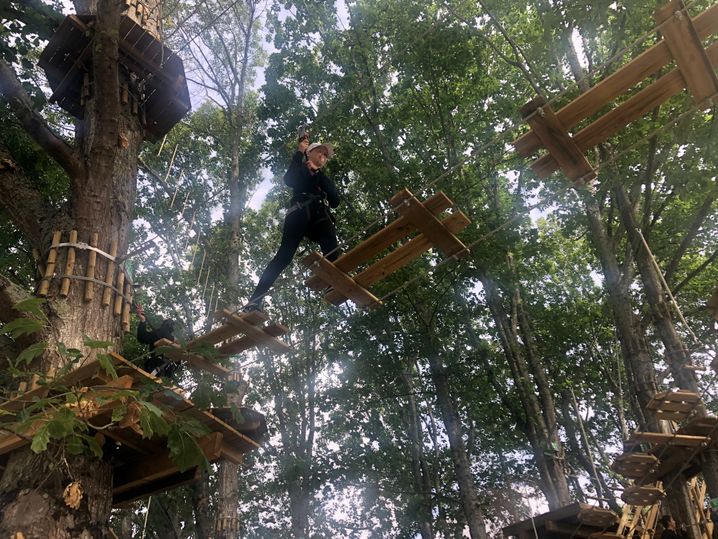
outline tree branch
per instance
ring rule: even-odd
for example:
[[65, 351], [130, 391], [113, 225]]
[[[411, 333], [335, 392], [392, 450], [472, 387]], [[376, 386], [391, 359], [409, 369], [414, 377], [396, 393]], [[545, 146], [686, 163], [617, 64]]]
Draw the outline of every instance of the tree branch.
[[25, 175], [13, 159], [9, 151], [0, 138], [0, 207], [9, 216], [13, 223], [23, 234], [34, 248], [41, 252], [43, 245], [42, 240], [43, 224], [48, 220], [50, 204]]
[[14, 71], [4, 60], [0, 58], [0, 92], [6, 99], [11, 109], [29, 135], [64, 169], [71, 178], [79, 178], [85, 176], [85, 168], [78, 156], [70, 146], [50, 129], [46, 121], [33, 107], [31, 99], [20, 83]]

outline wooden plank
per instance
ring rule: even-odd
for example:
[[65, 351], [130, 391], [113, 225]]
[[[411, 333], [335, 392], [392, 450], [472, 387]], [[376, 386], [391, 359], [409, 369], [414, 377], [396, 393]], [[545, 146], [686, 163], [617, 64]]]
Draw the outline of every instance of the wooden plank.
[[684, 11], [685, 7], [682, 0], [672, 0], [667, 5], [655, 12], [654, 17], [656, 23], [662, 25], [660, 30], [671, 54], [675, 60], [695, 103], [700, 104], [718, 93], [718, 79], [708, 58], [688, 13]]
[[[188, 349], [202, 345], [211, 344], [215, 344], [237, 335], [238, 331], [236, 327], [225, 323], [217, 328], [191, 341], [187, 345]], [[270, 317], [261, 311], [253, 311], [243, 315], [244, 320], [251, 325], [257, 325], [265, 321]]]
[[521, 108], [521, 113], [537, 135], [552, 158], [556, 161], [563, 172], [570, 180], [584, 183], [595, 178], [596, 174], [580, 148], [568, 133], [566, 129], [560, 122], [544, 98], [538, 97]]
[[[424, 235], [420, 234], [395, 251], [385, 257], [356, 276], [355, 282], [365, 288], [393, 273], [413, 261], [431, 248], [431, 243]], [[466, 227], [471, 221], [461, 212], [455, 212], [442, 221], [443, 225], [452, 233], [457, 233]], [[345, 301], [345, 297], [335, 289], [326, 294], [325, 300], [336, 305]]]
[[[633, 121], [641, 117], [665, 101], [685, 88], [685, 82], [678, 69], [674, 69], [589, 125], [580, 131], [574, 136], [574, 140], [581, 151], [586, 151], [607, 139]], [[546, 155], [533, 162], [531, 167], [539, 178], [545, 178], [558, 169], [558, 165], [551, 155]], [[713, 67], [718, 66], [718, 43], [713, 43], [706, 51]]]
[[362, 286], [355, 282], [350, 276], [338, 269], [330, 262], [316, 252], [311, 254], [305, 260], [313, 260], [310, 267], [313, 272], [325, 282], [331, 286], [346, 299], [350, 299], [359, 306], [371, 308], [377, 307], [381, 304], [380, 300]]
[[[216, 350], [220, 356], [228, 356], [235, 355], [239, 353], [255, 346], [257, 344], [250, 338], [245, 336], [225, 344]], [[260, 329], [267, 334], [276, 337], [286, 334], [288, 332], [288, 328], [282, 324], [272, 323]]]
[[292, 349], [290, 346], [271, 335], [261, 329], [246, 322], [242, 315], [236, 314], [225, 308], [223, 311], [228, 323], [235, 326], [245, 334], [249, 339], [253, 340], [257, 343], [265, 346], [276, 352], [284, 353]]
[[54, 275], [57, 257], [57, 249], [54, 247], [59, 244], [61, 240], [61, 231], [54, 231], [51, 246], [48, 255], [45, 274], [40, 284], [37, 295], [42, 297], [47, 296], [51, 280]]
[[584, 508], [580, 510], [577, 516], [578, 520], [584, 525], [597, 527], [606, 529], [615, 524], [620, 520], [617, 514], [611, 510], [594, 506], [587, 508]]
[[[633, 60], [603, 80], [562, 108], [556, 113], [560, 122], [566, 129], [570, 129], [578, 124], [582, 120], [591, 116], [596, 113], [608, 103], [660, 69], [672, 61], [672, 56], [665, 41], [660, 41]], [[693, 24], [700, 39], [704, 39], [718, 31], [718, 2], [693, 19]], [[533, 154], [541, 148], [541, 141], [532, 130], [518, 139], [513, 144], [520, 155], [527, 157]]]
[[[71, 247], [68, 247], [67, 252], [65, 269], [64, 274], [70, 276], [73, 274], [76, 258], [75, 248]], [[67, 297], [69, 293], [71, 279], [67, 277], [62, 279], [59, 293], [61, 297]], [[69, 237], [69, 243], [75, 244], [77, 241], [78, 234], [77, 230], [71, 230]]]
[[[108, 260], [104, 283], [105, 281], [105, 287], [103, 291], [102, 302], [102, 306], [106, 307], [110, 305], [111, 293], [112, 291], [111, 287], [114, 281], [115, 262], [112, 260]], [[118, 242], [117, 238], [113, 238], [112, 240], [109, 254], [113, 257], [117, 257], [118, 246]]]
[[634, 432], [629, 438], [628, 443], [646, 443], [662, 445], [694, 447], [710, 443], [711, 438], [706, 436], [697, 436], [678, 434], [670, 434], [650, 432]]
[[[95, 279], [97, 252], [93, 250], [88, 250], [88, 263], [86, 273], [86, 277], [89, 279]], [[87, 303], [94, 299], [94, 282], [88, 280], [85, 284], [85, 290], [84, 299]], [[92, 247], [98, 247], [99, 237], [98, 233], [92, 233], [89, 244]]]
[[[161, 455], [155, 455], [151, 458], [143, 459], [117, 467], [114, 471], [114, 481], [113, 496], [127, 492], [141, 485], [148, 484], [178, 472], [177, 466], [171, 459], [168, 452]], [[198, 440], [197, 443], [207, 459], [212, 462], [220, 458], [223, 437], [221, 433], [213, 432]]]
[[640, 479], [651, 470], [656, 468], [660, 463], [659, 459], [654, 455], [645, 453], [625, 453], [616, 458], [611, 467], [612, 470], [630, 479]]
[[560, 536], [564, 536], [570, 539], [571, 537], [578, 538], [585, 538], [587, 539], [592, 531], [587, 526], [583, 526], [581, 523], [569, 524], [558, 522], [554, 520], [547, 520], [545, 523], [545, 530], [552, 533], [551, 537]]
[[131, 507], [134, 502], [152, 495], [159, 494], [178, 487], [196, 482], [200, 476], [197, 469], [191, 469], [181, 473], [177, 473], [147, 484], [143, 484], [139, 485], [133, 489], [113, 496], [113, 508], [124, 508]]
[[447, 257], [458, 255], [467, 251], [466, 246], [439, 221], [408, 189], [404, 189], [406, 196], [402, 202], [398, 203], [395, 207], [398, 213], [405, 217], [436, 247]]
[[[407, 218], [400, 217], [371, 236], [349, 251], [338, 258], [334, 263], [335, 267], [347, 274], [379, 254], [414, 231], [413, 227]], [[452, 206], [452, 203], [444, 193], [437, 193], [425, 201], [424, 205], [433, 215], [437, 215]], [[330, 286], [317, 276], [313, 276], [304, 283], [310, 288], [319, 291]], [[308, 261], [308, 256], [302, 263], [307, 267], [315, 260]], [[397, 198], [398, 194], [391, 199]]]
[[221, 377], [226, 378], [231, 370], [200, 355], [183, 349], [179, 344], [166, 339], [161, 339], [154, 343], [155, 348], [161, 347], [165, 349], [158, 351], [165, 356], [178, 361], [186, 361], [193, 367], [197, 369], [206, 371]]

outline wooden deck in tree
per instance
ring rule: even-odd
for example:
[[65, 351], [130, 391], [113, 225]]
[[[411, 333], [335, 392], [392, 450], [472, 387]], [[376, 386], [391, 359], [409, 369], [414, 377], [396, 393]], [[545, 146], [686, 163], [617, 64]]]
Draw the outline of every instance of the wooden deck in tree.
[[[315, 274], [305, 282], [312, 289], [325, 292], [325, 301], [338, 306], [349, 299], [362, 308], [378, 307], [382, 302], [367, 288], [404, 267], [435, 246], [446, 257], [460, 258], [468, 254], [468, 248], [455, 236], [471, 222], [461, 211], [455, 211], [443, 219], [439, 219], [440, 213], [453, 206], [453, 202], [441, 192], [421, 203], [408, 189], [403, 189], [391, 198], [390, 202], [401, 216], [332, 263], [318, 253], [311, 253], [302, 263]], [[365, 268], [360, 269], [401, 240], [406, 240], [400, 246]], [[412, 238], [407, 240], [412, 234], [417, 234]]]
[[624, 453], [616, 458], [611, 467], [613, 471], [630, 479], [640, 479], [656, 469], [660, 463], [659, 459], [654, 454], [640, 453]]
[[[143, 95], [138, 97], [137, 113], [142, 114], [149, 138], [156, 140], [163, 136], [190, 110], [191, 106], [182, 60], [129, 16], [122, 16], [119, 31], [120, 41], [119, 45], [120, 63], [128, 70], [136, 74], [145, 84]], [[92, 32], [89, 25], [95, 17], [70, 15], [60, 25], [39, 58], [39, 66], [44, 69], [53, 92], [52, 100], [75, 117], [82, 118], [85, 103], [89, 90], [84, 80], [89, 72], [89, 63], [92, 47]]]
[[562, 508], [515, 523], [503, 528], [503, 536], [507, 538], [514, 537], [521, 539], [535, 538], [537, 534], [539, 539], [545, 539], [557, 537], [573, 538], [587, 538], [594, 534], [615, 532], [619, 521], [618, 515], [612, 511], [588, 504], [576, 502]]
[[665, 493], [661, 487], [657, 485], [635, 485], [626, 488], [622, 494], [620, 499], [629, 504], [639, 506], [647, 506], [656, 504], [665, 494]]
[[653, 411], [657, 419], [665, 420], [680, 421], [687, 418], [700, 402], [700, 395], [696, 393], [687, 391], [680, 390], [678, 391], [668, 391], [660, 392], [654, 395], [647, 405], [648, 409]]
[[[535, 120], [536, 115], [530, 116], [539, 126], [531, 125], [532, 130], [514, 141], [514, 147], [521, 156], [528, 157], [545, 148], [549, 152], [532, 163], [531, 167], [539, 178], [546, 178], [560, 167], [572, 180], [586, 164], [581, 156], [663, 102], [687, 88], [696, 102], [706, 106], [717, 96], [718, 84], [714, 70], [718, 65], [718, 43], [703, 49], [702, 41], [718, 32], [718, 5], [714, 4], [692, 20], [684, 10], [681, 1], [673, 0], [655, 13], [656, 21], [665, 22], [661, 28], [664, 39], [554, 113], [549, 106], [542, 106], [543, 111], [550, 116], [549, 120]], [[571, 136], [568, 131], [597, 114], [615, 100], [672, 62], [674, 59], [678, 66], [626, 99], [607, 113], [600, 116]], [[568, 146], [555, 146], [561, 140]], [[676, 11], [682, 14], [679, 18], [673, 15]], [[545, 130], [551, 131], [547, 140]]]
[[111, 453], [115, 467], [113, 498], [115, 504], [125, 503], [143, 496], [168, 489], [193, 479], [195, 470], [180, 472], [169, 457], [166, 438], [155, 436], [149, 439], [143, 436], [138, 415], [133, 415], [130, 404], [123, 420], [111, 427], [106, 427], [111, 421], [112, 410], [121, 404], [131, 403], [131, 399], [107, 400], [119, 389], [149, 389], [151, 401], [162, 408], [169, 417], [179, 415], [197, 420], [205, 426], [210, 433], [197, 442], [210, 462], [224, 459], [239, 464], [244, 454], [258, 448], [266, 435], [266, 424], [262, 415], [245, 408], [240, 409], [240, 417], [236, 420], [227, 409], [217, 410], [217, 415], [198, 408], [177, 389], [163, 385], [161, 380], [144, 371], [117, 354], [111, 353], [110, 358], [118, 376], [114, 380], [107, 375], [98, 361], [92, 361], [72, 371], [59, 382], [40, 388], [44, 393], [34, 390], [0, 404], [0, 409], [8, 413], [0, 415], [0, 456], [29, 444], [33, 435], [47, 420], [47, 412], [37, 412], [37, 419], [22, 431], [18, 431], [16, 414], [40, 397], [64, 393], [68, 387], [83, 388], [81, 402], [74, 409], [76, 414], [82, 414], [88, 424], [104, 427], [97, 433], [105, 440], [104, 451]]

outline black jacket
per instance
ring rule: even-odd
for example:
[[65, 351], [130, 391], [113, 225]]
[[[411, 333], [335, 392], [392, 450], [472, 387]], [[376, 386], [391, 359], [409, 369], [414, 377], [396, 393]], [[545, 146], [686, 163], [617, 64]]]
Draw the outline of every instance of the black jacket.
[[333, 182], [320, 170], [312, 174], [310, 172], [304, 161], [304, 154], [300, 151], [296, 151], [284, 176], [284, 180], [285, 184], [293, 189], [292, 203], [302, 200], [302, 194], [318, 195], [325, 196], [330, 207], [335, 208], [338, 206], [340, 201], [338, 192]]
[[137, 331], [137, 340], [141, 343], [149, 345], [149, 348], [151, 352], [155, 349], [154, 343], [163, 338], [174, 341], [173, 332], [162, 326], [153, 331], [147, 331], [146, 321], [141, 321], [138, 326]]

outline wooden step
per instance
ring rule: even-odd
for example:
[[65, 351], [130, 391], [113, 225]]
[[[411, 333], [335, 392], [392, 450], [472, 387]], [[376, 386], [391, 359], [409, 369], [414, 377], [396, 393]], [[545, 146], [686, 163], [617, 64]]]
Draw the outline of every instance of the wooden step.
[[639, 479], [643, 477], [658, 466], [660, 462], [656, 456], [644, 453], [625, 453], [616, 458], [611, 467], [615, 472], [620, 474], [627, 478], [634, 479]]
[[681, 434], [672, 434], [649, 432], [634, 432], [626, 443], [626, 445], [630, 446], [644, 443], [658, 445], [693, 447], [697, 447], [703, 445], [709, 445], [712, 439], [707, 436], [696, 436]]
[[593, 506], [589, 508], [582, 508], [577, 515], [578, 520], [584, 525], [602, 528], [607, 528], [615, 524], [619, 521], [619, 516], [611, 510]]
[[658, 419], [679, 421], [685, 419], [696, 407], [700, 402], [701, 399], [699, 394], [693, 392], [678, 390], [680, 391], [665, 391], [655, 394], [647, 405], [648, 409], [653, 411]]
[[654, 485], [640, 486], [642, 485], [634, 485], [625, 489], [621, 496], [621, 499], [628, 504], [642, 506], [653, 505], [659, 501], [665, 494], [665, 493], [661, 487]]

